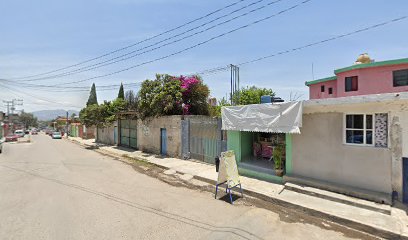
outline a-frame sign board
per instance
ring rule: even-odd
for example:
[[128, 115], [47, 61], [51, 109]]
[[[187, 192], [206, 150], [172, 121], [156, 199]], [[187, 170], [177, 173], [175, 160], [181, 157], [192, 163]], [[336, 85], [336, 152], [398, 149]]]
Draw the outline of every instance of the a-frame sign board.
[[216, 187], [215, 198], [217, 197], [218, 187], [221, 185], [226, 184], [226, 191], [227, 195], [229, 193], [231, 204], [233, 203], [232, 199], [231, 190], [234, 188], [240, 188], [241, 196], [243, 197], [242, 187], [240, 182], [238, 170], [236, 162], [235, 157], [234, 151], [225, 151], [227, 152], [222, 152], [220, 158], [220, 163], [218, 177]]

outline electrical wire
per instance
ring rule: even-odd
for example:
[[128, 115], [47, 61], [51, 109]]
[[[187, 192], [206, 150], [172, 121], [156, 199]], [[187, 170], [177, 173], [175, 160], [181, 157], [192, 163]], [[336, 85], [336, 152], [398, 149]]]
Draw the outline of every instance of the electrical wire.
[[[133, 69], [142, 66], [163, 60], [190, 50], [198, 47], [208, 43], [212, 41], [225, 36], [259, 23], [263, 22], [277, 16], [292, 10], [313, 0], [305, 0], [303, 1], [283, 10], [271, 15], [262, 18], [234, 29], [210, 38], [197, 44], [191, 46], [183, 49], [164, 56], [140, 63], [141, 64], [134, 65], [117, 71], [92, 77], [74, 81], [57, 84], [53, 85], [48, 86], [61, 86], [65, 85], [78, 83], [96, 79], [113, 75]], [[39, 86], [41, 85], [36, 85]]]
[[232, 7], [242, 2], [248, 1], [246, 0], [239, 0], [228, 5], [206, 14], [202, 16], [175, 27], [153, 36], [137, 42], [118, 49], [112, 51], [93, 58], [71, 65], [65, 67], [50, 71], [34, 75], [22, 77], [14, 78], [9, 78], [16, 80], [30, 78], [45, 75], [52, 73], [58, 72], [64, 70], [74, 67], [82, 65], [89, 62], [97, 60], [102, 58], [116, 53], [130, 48], [140, 44], [151, 40], [159, 37], [168, 33], [172, 32], [189, 25], [200, 20], [204, 19], [208, 17], [224, 10]]
[[[408, 16], [403, 16], [387, 21], [383, 22], [363, 28], [350, 32], [332, 37], [301, 46], [299, 47], [288, 49], [287, 50], [264, 56], [260, 57], [237, 64], [236, 65], [240, 66], [249, 64], [277, 56], [287, 54], [292, 52], [297, 51], [314, 46], [322, 44], [339, 39], [377, 28], [393, 23], [404, 20], [408, 18]], [[201, 71], [188, 75], [197, 75], [214, 74], [221, 72], [226, 71], [230, 68], [227, 66], [219, 67]], [[47, 87], [55, 87], [53, 86], [44, 86]], [[57, 87], [59, 86], [54, 86]]]
[[386, 25], [392, 23], [407, 19], [408, 17], [408, 16], [404, 16], [397, 18], [384, 22], [360, 29], [344, 34], [339, 35], [329, 38], [311, 43], [309, 44], [294, 48], [268, 55], [251, 60], [237, 64], [239, 66], [240, 66], [260, 61], [269, 58], [281, 55], [311, 47], [317, 45], [332, 41], [352, 35], [363, 32]]
[[64, 105], [68, 107], [83, 108], [81, 107], [62, 103], [53, 101], [45, 98], [39, 97], [23, 91], [16, 89], [13, 88], [0, 83], [0, 87], [1, 86], [7, 89], [12, 92], [17, 93], [15, 92], [19, 93], [18, 92], [25, 95], [30, 96], [32, 98], [43, 101], [55, 104]]
[[[6, 84], [10, 84], [16, 86], [33, 89], [47, 89], [51, 88], [56, 89], [72, 89], [70, 90], [76, 89], [80, 89], [84, 90], [89, 91], [90, 87], [86, 86], [57, 86], [53, 87], [53, 86], [42, 85], [38, 85], [25, 83], [15, 82], [11, 82], [5, 81], [0, 79], [0, 82], [5, 82]], [[97, 85], [98, 89], [113, 88], [119, 88], [121, 84], [113, 84], [109, 85]], [[125, 87], [129, 87], [138, 86], [142, 83], [138, 82], [134, 82], [136, 83], [124, 83], [123, 86]]]
[[60, 74], [37, 78], [26, 80], [22, 80], [22, 82], [29, 82], [64, 77], [84, 72], [93, 70], [110, 65], [120, 62], [128, 60], [144, 54], [149, 53], [162, 48], [188, 39], [211, 30], [215, 28], [231, 22], [261, 10], [274, 4], [284, 0], [277, 0], [273, 1], [232, 18], [216, 24], [199, 31], [177, 39], [154, 48], [141, 52], [141, 51], [158, 45], [169, 40], [179, 37], [205, 26], [218, 20], [232, 15], [237, 12], [266, 0], [259, 0], [249, 4], [231, 12], [210, 21], [202, 24], [196, 27], [191, 28], [183, 32], [146, 46], [104, 61], [90, 65]]

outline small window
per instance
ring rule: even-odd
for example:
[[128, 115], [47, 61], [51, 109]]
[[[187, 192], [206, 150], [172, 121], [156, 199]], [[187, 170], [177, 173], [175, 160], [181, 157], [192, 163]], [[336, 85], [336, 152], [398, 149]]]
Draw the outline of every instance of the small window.
[[396, 87], [403, 86], [407, 86], [408, 84], [408, 69], [404, 70], [393, 71], [393, 86]]
[[321, 87], [321, 92], [325, 92], [325, 86], [323, 84]]
[[328, 88], [328, 92], [330, 96], [331, 95], [333, 94], [333, 88]]
[[346, 77], [345, 80], [345, 91], [348, 92], [353, 91], [357, 91], [358, 89], [358, 78], [357, 76], [354, 76], [350, 77]]
[[374, 145], [373, 134], [374, 119], [372, 114], [347, 114], [345, 117], [345, 143], [350, 144], [363, 145], [367, 145], [371, 146]]

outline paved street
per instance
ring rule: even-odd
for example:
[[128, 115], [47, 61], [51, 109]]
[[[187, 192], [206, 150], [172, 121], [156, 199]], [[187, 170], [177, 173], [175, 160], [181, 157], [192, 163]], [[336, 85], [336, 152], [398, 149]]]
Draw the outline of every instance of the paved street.
[[136, 171], [130, 166], [64, 140], [53, 140], [46, 135], [32, 136], [33, 143], [8, 144], [4, 145], [4, 154], [0, 154], [0, 239], [327, 239], [346, 239], [355, 235], [330, 230], [331, 225], [324, 229], [314, 224], [308, 224], [306, 219], [300, 216], [298, 221], [285, 220], [285, 216], [271, 211], [238, 203], [233, 206], [221, 200], [215, 200], [212, 194], [169, 185], [163, 182], [140, 173]]

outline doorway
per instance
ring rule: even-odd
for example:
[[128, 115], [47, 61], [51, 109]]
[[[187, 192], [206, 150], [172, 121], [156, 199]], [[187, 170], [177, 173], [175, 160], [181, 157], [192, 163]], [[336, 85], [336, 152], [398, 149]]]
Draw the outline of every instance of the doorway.
[[408, 158], [403, 158], [403, 203], [408, 204]]
[[161, 155], [167, 155], [167, 133], [166, 128], [162, 128], [160, 129], [161, 137], [161, 152], [160, 150]]

